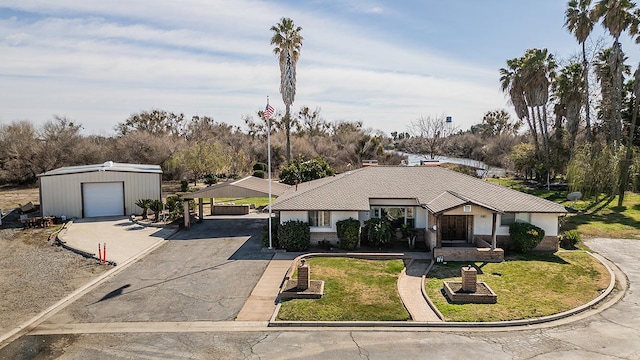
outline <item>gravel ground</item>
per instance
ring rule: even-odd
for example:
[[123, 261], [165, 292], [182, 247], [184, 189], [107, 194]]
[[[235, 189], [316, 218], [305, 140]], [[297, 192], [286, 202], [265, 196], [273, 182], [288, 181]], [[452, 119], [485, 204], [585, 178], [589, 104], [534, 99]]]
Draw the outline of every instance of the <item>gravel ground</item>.
[[4, 334], [49, 307], [68, 294], [102, 273], [110, 269], [110, 266], [100, 265], [94, 260], [86, 259], [78, 255], [54, 245], [48, 239], [48, 235], [54, 230], [50, 229], [1, 229], [0, 237], [0, 334]]

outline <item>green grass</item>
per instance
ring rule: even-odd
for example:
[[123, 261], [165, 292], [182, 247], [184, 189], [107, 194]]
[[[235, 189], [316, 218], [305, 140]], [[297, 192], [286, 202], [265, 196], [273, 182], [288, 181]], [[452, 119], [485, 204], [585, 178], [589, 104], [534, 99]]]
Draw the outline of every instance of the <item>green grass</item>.
[[404, 266], [402, 260], [368, 260], [345, 258], [309, 258], [311, 280], [325, 280], [324, 296], [320, 299], [294, 299], [283, 302], [278, 315], [278, 320], [301, 321], [405, 321], [410, 319], [410, 315], [404, 307], [397, 290], [397, 279]]
[[628, 238], [635, 239], [640, 238], [640, 193], [626, 192], [623, 207], [617, 207], [618, 197], [606, 197], [602, 194], [596, 202], [596, 198], [585, 199], [575, 202], [566, 200], [567, 192], [553, 191], [531, 188], [521, 181], [512, 179], [488, 179], [493, 183], [544, 198], [581, 211], [577, 214], [567, 214], [566, 218], [561, 218], [561, 231], [576, 230], [584, 237]]
[[498, 296], [497, 304], [453, 304], [448, 302], [442, 291], [444, 281], [460, 281], [460, 268], [468, 263], [459, 263], [437, 264], [428, 274], [425, 286], [427, 294], [448, 321], [501, 321], [534, 318], [554, 314], [574, 308], [595, 298], [609, 285], [609, 274], [603, 266], [586, 252], [559, 252], [555, 254], [537, 254], [521, 255], [508, 258], [502, 263], [475, 263], [478, 273], [478, 281], [485, 281]]

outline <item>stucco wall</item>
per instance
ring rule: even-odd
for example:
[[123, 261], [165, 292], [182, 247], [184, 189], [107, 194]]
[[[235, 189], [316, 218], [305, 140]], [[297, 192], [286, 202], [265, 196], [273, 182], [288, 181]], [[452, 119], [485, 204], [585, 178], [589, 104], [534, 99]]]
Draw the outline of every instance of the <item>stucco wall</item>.
[[[310, 233], [334, 233], [337, 231], [336, 226], [336, 222], [350, 218], [359, 219], [359, 215], [358, 211], [331, 211], [331, 227], [310, 227]], [[291, 220], [297, 220], [305, 222], [309, 221], [307, 211], [280, 211], [280, 219], [281, 223]]]
[[[543, 214], [531, 213], [530, 223], [544, 229], [547, 236], [558, 236], [558, 214]], [[492, 214], [486, 215], [480, 215], [474, 216], [474, 235], [491, 235], [492, 225]], [[509, 226], [501, 226], [501, 216], [499, 213], [497, 218], [498, 226], [496, 229], [496, 234], [500, 236], [509, 236]]]
[[107, 171], [92, 172], [47, 176], [40, 177], [41, 208], [44, 216], [59, 216], [64, 215], [68, 218], [82, 218], [82, 183], [111, 182], [124, 182], [125, 215], [140, 214], [142, 210], [134, 204], [139, 199], [146, 198], [160, 200], [161, 196], [161, 174]]
[[554, 214], [532, 213], [531, 216], [531, 223], [545, 230], [545, 236], [558, 236], [558, 214]]

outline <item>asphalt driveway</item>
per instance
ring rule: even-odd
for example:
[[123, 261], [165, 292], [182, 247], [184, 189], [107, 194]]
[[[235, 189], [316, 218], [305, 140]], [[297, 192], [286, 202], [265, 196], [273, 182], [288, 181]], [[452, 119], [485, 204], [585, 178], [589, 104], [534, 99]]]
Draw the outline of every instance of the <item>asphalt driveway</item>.
[[87, 294], [47, 321], [56, 323], [81, 322], [180, 321], [198, 321], [202, 320], [217, 321], [234, 319], [262, 274], [272, 256], [270, 252], [261, 252], [261, 230], [265, 219], [211, 219], [199, 224], [194, 224], [190, 230], [177, 233], [165, 244]]

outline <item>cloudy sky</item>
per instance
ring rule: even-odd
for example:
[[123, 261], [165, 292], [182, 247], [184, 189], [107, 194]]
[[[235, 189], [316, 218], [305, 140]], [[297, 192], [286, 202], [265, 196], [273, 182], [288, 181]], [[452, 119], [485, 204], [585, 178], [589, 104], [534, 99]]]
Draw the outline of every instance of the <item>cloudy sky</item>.
[[[112, 135], [115, 124], [125, 120], [130, 114], [156, 108], [187, 115], [207, 115], [226, 123], [243, 125], [241, 118], [264, 108], [267, 94], [276, 110], [285, 112], [279, 92], [279, 68], [270, 43], [270, 28], [282, 17], [290, 17], [301, 27], [304, 40], [298, 67], [297, 94], [293, 109], [303, 106], [320, 107], [324, 119], [362, 121], [365, 126], [387, 132], [406, 131], [410, 122], [421, 116], [442, 115], [452, 116], [455, 124], [462, 129], [479, 122], [486, 111], [509, 106], [499, 88], [498, 69], [505, 66], [506, 59], [521, 56], [527, 48], [546, 47], [558, 57], [567, 58], [577, 53], [579, 48], [572, 36], [563, 29], [565, 0], [488, 0], [444, 1], [440, 0], [376, 1], [354, 0], [266, 1], [242, 0], [110, 0], [3, 0], [0, 4], [0, 123], [26, 119], [40, 124], [58, 114], [83, 124], [86, 134]], [[624, 46], [633, 65], [639, 46], [626, 42]], [[603, 33], [598, 25], [596, 37]]]

